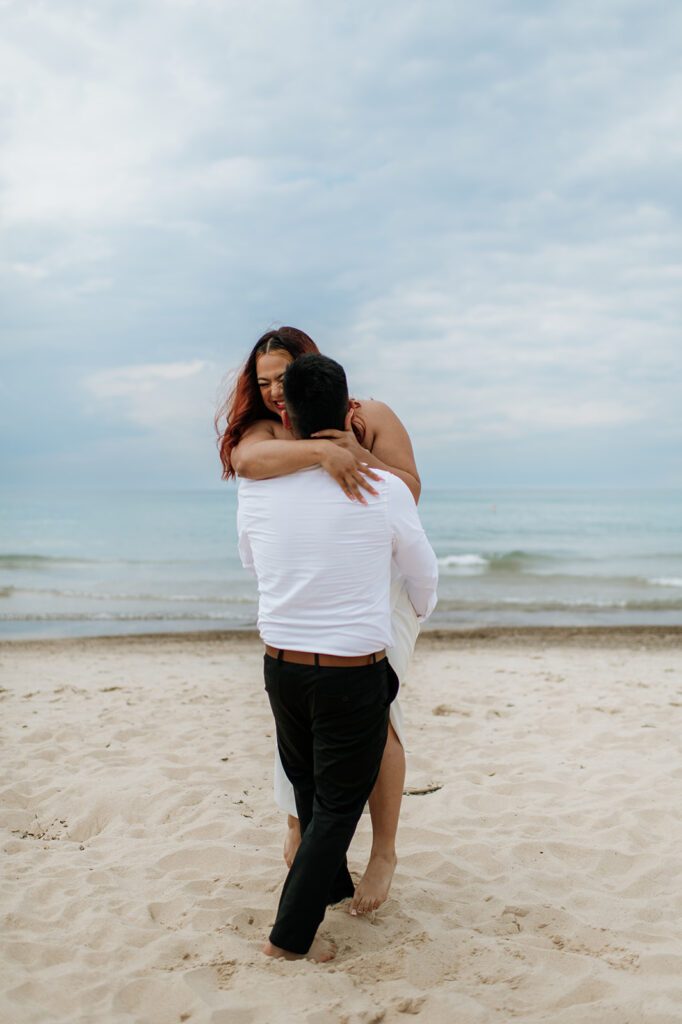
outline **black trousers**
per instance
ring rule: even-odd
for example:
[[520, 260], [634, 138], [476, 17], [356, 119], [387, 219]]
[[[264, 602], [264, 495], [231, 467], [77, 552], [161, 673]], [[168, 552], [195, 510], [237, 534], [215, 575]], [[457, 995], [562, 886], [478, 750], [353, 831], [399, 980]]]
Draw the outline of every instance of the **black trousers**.
[[399, 682], [387, 660], [356, 668], [308, 666], [279, 661], [265, 654], [264, 661], [265, 686], [275, 718], [278, 746], [284, 770], [293, 784], [302, 837], [301, 843], [283, 886], [275, 924], [269, 938], [273, 944], [288, 951], [304, 954], [309, 950], [327, 906], [355, 893], [345, 856], [365, 804], [376, 780], [387, 738], [390, 704], [397, 692]]

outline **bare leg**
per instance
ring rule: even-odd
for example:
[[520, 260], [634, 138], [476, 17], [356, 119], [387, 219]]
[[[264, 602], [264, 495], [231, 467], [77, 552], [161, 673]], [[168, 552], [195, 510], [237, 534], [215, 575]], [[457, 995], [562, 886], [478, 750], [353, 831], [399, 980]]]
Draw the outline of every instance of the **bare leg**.
[[373, 831], [373, 840], [369, 861], [364, 874], [357, 886], [350, 907], [350, 913], [354, 916], [367, 913], [378, 908], [387, 898], [397, 861], [395, 843], [405, 777], [405, 757], [403, 748], [391, 724], [389, 724], [387, 740], [378, 777], [368, 801]]
[[299, 819], [288, 813], [287, 820], [287, 832], [284, 844], [284, 858], [287, 865], [290, 869], [301, 841], [301, 835]]
[[[378, 908], [387, 898], [397, 861], [395, 845], [405, 774], [405, 757], [403, 748], [391, 724], [389, 724], [387, 740], [378, 777], [369, 799], [370, 816], [372, 821], [373, 839], [369, 861], [364, 874], [357, 887], [349, 909], [352, 915], [364, 914]], [[283, 857], [290, 868], [301, 840], [299, 819], [292, 815], [288, 815]]]
[[336, 946], [331, 942], [316, 935], [310, 948], [306, 954], [299, 954], [288, 951], [274, 945], [268, 940], [263, 948], [262, 952], [266, 955], [291, 961], [305, 959], [312, 960], [319, 963], [327, 962], [335, 957], [336, 950]]

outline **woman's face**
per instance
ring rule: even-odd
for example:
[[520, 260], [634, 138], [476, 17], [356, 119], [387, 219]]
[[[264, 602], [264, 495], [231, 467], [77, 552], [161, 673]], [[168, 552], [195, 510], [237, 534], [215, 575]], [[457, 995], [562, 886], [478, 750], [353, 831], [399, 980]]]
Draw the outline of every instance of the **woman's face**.
[[268, 410], [282, 417], [285, 411], [283, 396], [282, 382], [285, 370], [294, 359], [287, 351], [277, 349], [261, 355], [256, 359], [256, 370], [257, 382], [264, 404]]

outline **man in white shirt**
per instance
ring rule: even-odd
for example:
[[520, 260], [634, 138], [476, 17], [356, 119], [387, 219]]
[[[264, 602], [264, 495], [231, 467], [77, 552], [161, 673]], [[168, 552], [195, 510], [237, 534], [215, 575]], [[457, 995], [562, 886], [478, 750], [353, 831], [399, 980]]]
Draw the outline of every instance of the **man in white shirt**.
[[[327, 905], [353, 895], [354, 888], [346, 863], [346, 852], [377, 775], [386, 741], [390, 705], [399, 685], [384, 650], [392, 644], [389, 601], [392, 557], [405, 578], [410, 599], [421, 619], [429, 615], [436, 603], [437, 566], [435, 556], [423, 532], [410, 491], [396, 475], [378, 472], [366, 505], [351, 501], [319, 466], [278, 478], [240, 481], [238, 521], [240, 555], [244, 566], [257, 576], [259, 593], [258, 629], [265, 644], [265, 685], [275, 718], [280, 757], [294, 788], [302, 840], [282, 890], [276, 921], [263, 952], [292, 959], [308, 956], [320, 961], [330, 959], [334, 951], [315, 936]], [[284, 379], [284, 399], [295, 437], [303, 438], [325, 428], [350, 429], [350, 415], [345, 374], [339, 364], [318, 354], [307, 354], [289, 364]]]

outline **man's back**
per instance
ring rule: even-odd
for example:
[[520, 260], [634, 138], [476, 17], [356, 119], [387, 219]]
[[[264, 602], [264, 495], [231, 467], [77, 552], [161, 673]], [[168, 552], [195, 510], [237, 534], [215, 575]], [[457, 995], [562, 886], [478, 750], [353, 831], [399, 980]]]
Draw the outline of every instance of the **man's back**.
[[[342, 655], [366, 654], [392, 645], [389, 598], [392, 554], [399, 558], [411, 543], [422, 548], [414, 559], [415, 577], [423, 576], [425, 589], [435, 570], [435, 561], [419, 526], [413, 501], [403, 482], [388, 473], [374, 483], [378, 496], [367, 495], [367, 505], [351, 502], [324, 470], [316, 467], [287, 476], [259, 481], [241, 480], [239, 491], [239, 541], [243, 564], [256, 572], [259, 583], [259, 630], [265, 642], [275, 647]], [[419, 605], [419, 582], [412, 601]], [[420, 536], [413, 536], [416, 522]], [[422, 614], [428, 613], [426, 608], [416, 608]]]

